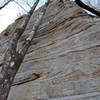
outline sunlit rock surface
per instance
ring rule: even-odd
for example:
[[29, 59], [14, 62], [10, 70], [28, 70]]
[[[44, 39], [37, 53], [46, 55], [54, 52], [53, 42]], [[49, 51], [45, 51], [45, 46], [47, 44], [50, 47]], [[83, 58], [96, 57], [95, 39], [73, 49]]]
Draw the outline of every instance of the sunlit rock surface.
[[[100, 100], [100, 19], [92, 16], [87, 15], [83, 10], [74, 3], [72, 2], [67, 1], [63, 4], [64, 3], [58, 3], [57, 0], [52, 0], [48, 8], [45, 16], [41, 26], [40, 27], [34, 39], [30, 48], [29, 49], [21, 67], [12, 86], [12, 88], [8, 100]], [[10, 26], [8, 28], [9, 35], [4, 35], [7, 30], [6, 30], [1, 34], [0, 39], [0, 60], [1, 62], [8, 45], [8, 42], [11, 37], [11, 33], [14, 29], [14, 27], [17, 27], [21, 22], [23, 18], [18, 20]], [[27, 36], [27, 34], [31, 31], [34, 21], [38, 15], [40, 10], [39, 8], [32, 17], [23, 36], [22, 37], [19, 42], [19, 49], [23, 41]]]

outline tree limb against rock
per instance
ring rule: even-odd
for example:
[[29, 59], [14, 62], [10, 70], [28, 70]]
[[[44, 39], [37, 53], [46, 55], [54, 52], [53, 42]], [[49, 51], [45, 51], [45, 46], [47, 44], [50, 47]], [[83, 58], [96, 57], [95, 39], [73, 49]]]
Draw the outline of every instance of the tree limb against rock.
[[76, 4], [77, 4], [84, 9], [85, 9], [98, 16], [99, 18], [100, 16], [100, 12], [92, 8], [85, 4], [80, 0], [75, 0]]
[[26, 16], [24, 20], [21, 25], [17, 28], [15, 30], [13, 33], [12, 38], [10, 41], [8, 50], [7, 51], [4, 58], [4, 62], [2, 66], [1, 65], [2, 69], [0, 73], [0, 100], [7, 100], [9, 92], [11, 87], [16, 74], [19, 68], [22, 63], [26, 53], [31, 44], [32, 39], [34, 38], [34, 33], [35, 35], [37, 31], [39, 27], [39, 26], [41, 23], [44, 15], [46, 11], [48, 5], [50, 1], [51, 0], [47, 0], [47, 1], [42, 9], [42, 11], [41, 11], [39, 16], [35, 22], [33, 24], [32, 32], [30, 33], [29, 34], [28, 38], [26, 39], [24, 44], [25, 44], [21, 49], [17, 51], [17, 47], [18, 41], [23, 33], [24, 33], [24, 31], [30, 19], [30, 18], [32, 15], [39, 1], [40, 0], [36, 0], [35, 4], [33, 6], [29, 12]]
[[41, 24], [43, 17], [46, 11], [47, 5], [49, 4], [49, 0], [48, 1], [45, 5], [41, 12], [40, 13], [39, 17], [38, 18], [34, 23], [32, 30], [29, 34], [29, 35], [25, 41], [23, 47], [18, 51], [20, 56], [23, 57], [24, 57], [28, 49], [31, 44], [32, 39], [33, 41], [34, 36], [36, 33], [38, 29], [40, 24]]

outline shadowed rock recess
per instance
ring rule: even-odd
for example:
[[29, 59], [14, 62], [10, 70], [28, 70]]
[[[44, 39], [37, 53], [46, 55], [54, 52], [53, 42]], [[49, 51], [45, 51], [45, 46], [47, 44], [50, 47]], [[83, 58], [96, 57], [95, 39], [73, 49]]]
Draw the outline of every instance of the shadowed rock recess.
[[[65, 3], [60, 3], [56, 0], [52, 0], [47, 10], [46, 14], [42, 23], [32, 43], [32, 44], [27, 53], [19, 71], [16, 76], [15, 80], [14, 80], [8, 100], [100, 100], [100, 18], [94, 17], [87, 14], [79, 7], [74, 3], [67, 0], [66, 1]], [[15, 21], [12, 25], [8, 26], [8, 28], [0, 34], [0, 66], [3, 62], [3, 58], [5, 51], [6, 53], [7, 46], [9, 46], [9, 41], [11, 37], [11, 32], [13, 32], [16, 27], [24, 20], [24, 16]], [[41, 8], [37, 10], [31, 18], [29, 23], [22, 37], [19, 41], [18, 47], [20, 48], [20, 45], [23, 44], [24, 39], [26, 38], [29, 32], [31, 32], [34, 21], [37, 17]]]

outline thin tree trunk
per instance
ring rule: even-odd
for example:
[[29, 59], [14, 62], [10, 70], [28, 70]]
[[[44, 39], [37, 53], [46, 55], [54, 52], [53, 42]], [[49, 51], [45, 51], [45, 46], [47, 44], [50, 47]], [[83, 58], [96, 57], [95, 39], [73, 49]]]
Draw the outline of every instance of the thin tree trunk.
[[30, 46], [35, 34], [36, 34], [37, 30], [38, 30], [39, 26], [41, 23], [46, 11], [48, 5], [50, 1], [51, 0], [47, 0], [46, 4], [45, 5], [39, 15], [39, 16], [35, 22], [34, 22], [32, 30], [29, 34], [29, 35], [26, 39], [22, 48], [18, 51], [21, 58], [21, 60], [23, 56], [23, 59], [27, 51]]
[[8, 96], [12, 83], [19, 68], [23, 60], [24, 59], [20, 58], [20, 56], [16, 50], [17, 49], [17, 45], [18, 41], [23, 33], [30, 19], [30, 18], [34, 11], [39, 1], [40, 0], [37, 0], [30, 11], [25, 18], [20, 27], [17, 28], [14, 32], [11, 40], [9, 44], [9, 47], [5, 55], [4, 62], [3, 66], [2, 64], [2, 69], [0, 73], [0, 100], [7, 100]]

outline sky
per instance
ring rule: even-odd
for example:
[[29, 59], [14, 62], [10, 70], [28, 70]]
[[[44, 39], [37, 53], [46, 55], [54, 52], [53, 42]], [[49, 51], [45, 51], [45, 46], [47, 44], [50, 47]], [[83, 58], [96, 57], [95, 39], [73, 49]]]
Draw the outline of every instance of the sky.
[[[13, 23], [15, 19], [16, 19], [20, 16], [26, 13], [30, 10], [30, 7], [27, 5], [26, 4], [23, 0], [16, 0], [14, 1], [18, 1], [21, 6], [25, 8], [26, 11], [22, 11], [24, 10], [14, 2], [10, 2], [6, 7], [1, 10], [0, 11], [0, 32], [2, 32], [9, 24]], [[40, 1], [37, 8], [38, 8], [45, 3], [45, 0], [40, 0]], [[32, 6], [33, 4], [36, 0], [27, 0], [30, 5]], [[0, 5], [1, 3], [5, 0], [0, 0]]]
[[[32, 7], [33, 3], [37, 0], [16, 0], [14, 1], [18, 1], [21, 6], [25, 8], [25, 9], [26, 11], [25, 11], [23, 11], [23, 9], [14, 2], [9, 3], [6, 7], [1, 10], [0, 11], [0, 32], [2, 32], [9, 24], [13, 23], [15, 19], [16, 19], [20, 16], [26, 13], [26, 12], [27, 11], [27, 13], [29, 11], [30, 7], [27, 5], [26, 4], [24, 1], [28, 1], [28, 2]], [[99, 10], [100, 8], [100, 0], [89, 0], [90, 1], [90, 3], [94, 6], [98, 6]], [[40, 1], [37, 8], [38, 8], [44, 4], [46, 0], [40, 0]], [[82, 0], [85, 4], [88, 0]], [[0, 5], [3, 1], [5, 0], [0, 0]], [[73, 1], [75, 0], [70, 0]]]

